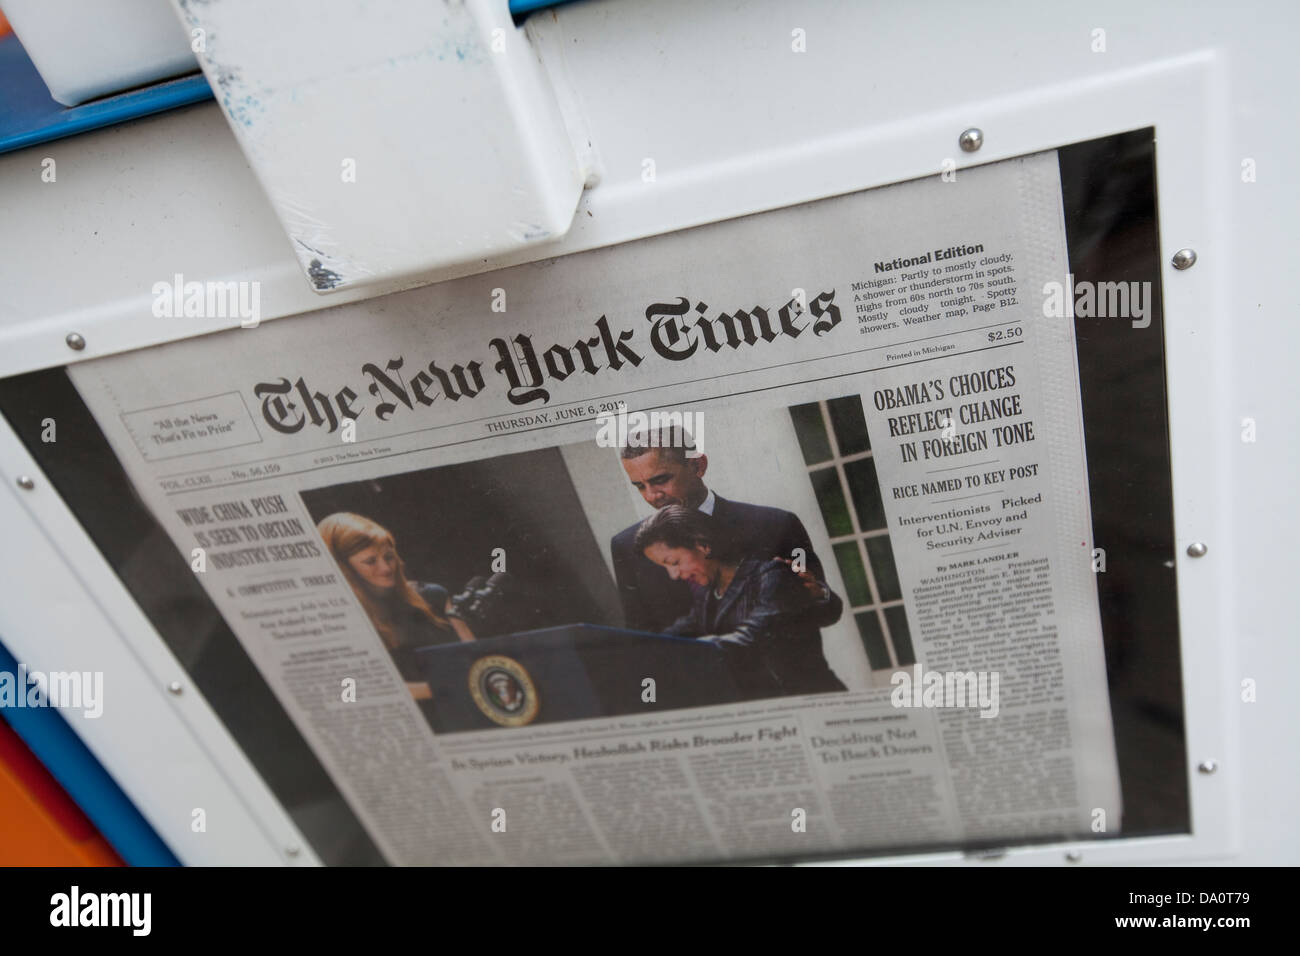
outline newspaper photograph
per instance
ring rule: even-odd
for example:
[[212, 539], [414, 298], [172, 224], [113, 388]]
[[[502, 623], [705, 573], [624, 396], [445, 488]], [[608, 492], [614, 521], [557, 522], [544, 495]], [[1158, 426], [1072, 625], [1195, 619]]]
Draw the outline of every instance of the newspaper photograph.
[[390, 864], [634, 864], [1004, 845], [1120, 833], [1122, 810], [1099, 614], [1073, 323], [1044, 314], [1042, 290], [1069, 274], [1057, 157], [1051, 152], [861, 192], [74, 365], [68, 372], [134, 485]]

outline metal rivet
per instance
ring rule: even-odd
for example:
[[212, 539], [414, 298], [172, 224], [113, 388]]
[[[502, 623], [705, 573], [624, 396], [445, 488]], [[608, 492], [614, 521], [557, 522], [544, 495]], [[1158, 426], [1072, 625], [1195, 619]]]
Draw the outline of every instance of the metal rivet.
[[1176, 252], [1171, 261], [1175, 269], [1181, 270], [1185, 270], [1194, 265], [1197, 259], [1197, 255], [1195, 251], [1189, 248], [1183, 248]]
[[168, 684], [167, 688], [170, 693], [174, 695], [180, 695], [183, 691], [183, 685], [178, 681], [173, 681]]
[[301, 852], [299, 846], [291, 844], [285, 847], [285, 852], [288, 857], [297, 857]]
[[959, 135], [959, 144], [961, 149], [966, 152], [974, 152], [981, 148], [983, 141], [983, 133], [981, 129], [977, 128], [968, 128]]
[[1198, 766], [1198, 771], [1203, 774], [1214, 774], [1218, 768], [1218, 762], [1212, 759], [1208, 759], [1201, 762]]
[[74, 332], [68, 334], [65, 339], [66, 344], [72, 349], [79, 351], [84, 349], [86, 344], [85, 339], [78, 333]]
[[17, 483], [19, 487], [25, 490], [33, 490], [35, 486], [34, 480], [30, 477], [26, 475], [20, 475], [17, 479]]
[[1187, 554], [1194, 558], [1204, 557], [1208, 551], [1208, 546], [1202, 542], [1194, 542], [1187, 547]]
[[1066, 852], [1065, 859], [1070, 863], [1078, 863], [1082, 862], [1083, 856], [1081, 852], [1076, 850]]

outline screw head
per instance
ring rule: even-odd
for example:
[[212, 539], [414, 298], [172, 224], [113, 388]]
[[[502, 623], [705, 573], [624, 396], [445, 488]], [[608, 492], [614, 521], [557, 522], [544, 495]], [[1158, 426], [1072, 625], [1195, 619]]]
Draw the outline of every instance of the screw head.
[[965, 130], [959, 135], [959, 144], [961, 149], [966, 152], [974, 152], [980, 149], [983, 143], [983, 133], [981, 129], [972, 127]]
[[1081, 852], [1077, 850], [1072, 850], [1065, 853], [1065, 858], [1068, 862], [1073, 864], [1082, 862], [1083, 856]]
[[178, 681], [171, 681], [167, 687], [168, 691], [173, 695], [178, 696], [182, 694], [183, 690], [182, 684]]
[[1199, 558], [1205, 556], [1208, 551], [1208, 547], [1205, 543], [1197, 541], [1190, 544], [1187, 549], [1187, 554], [1194, 558]]
[[73, 332], [67, 335], [65, 339], [66, 344], [72, 349], [78, 351], [83, 350], [86, 344], [85, 339], [79, 333]]
[[19, 487], [25, 490], [33, 490], [35, 486], [35, 482], [30, 476], [24, 475], [20, 475], [17, 479], [17, 483]]
[[1218, 768], [1218, 762], [1212, 759], [1208, 759], [1199, 763], [1197, 768], [1200, 773], [1208, 775], [1215, 773]]
[[1195, 251], [1189, 248], [1184, 248], [1177, 251], [1172, 258], [1171, 262], [1175, 269], [1182, 271], [1190, 268], [1197, 261], [1197, 255]]

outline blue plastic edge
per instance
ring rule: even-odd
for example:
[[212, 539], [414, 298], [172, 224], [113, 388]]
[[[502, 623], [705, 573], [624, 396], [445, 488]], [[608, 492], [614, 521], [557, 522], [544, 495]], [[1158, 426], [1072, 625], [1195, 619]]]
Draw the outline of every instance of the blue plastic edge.
[[560, 5], [570, 0], [510, 0], [509, 5], [509, 9], [512, 14], [517, 16], [521, 14], [548, 7]]
[[[46, 767], [129, 866], [179, 866], [180, 862], [55, 708], [44, 707], [0, 708], [6, 721]], [[0, 669], [17, 675], [18, 662], [4, 646], [0, 643]]]
[[66, 137], [213, 98], [211, 89], [202, 75], [196, 75], [104, 101], [66, 109], [45, 125], [0, 139], [0, 152], [6, 152]]

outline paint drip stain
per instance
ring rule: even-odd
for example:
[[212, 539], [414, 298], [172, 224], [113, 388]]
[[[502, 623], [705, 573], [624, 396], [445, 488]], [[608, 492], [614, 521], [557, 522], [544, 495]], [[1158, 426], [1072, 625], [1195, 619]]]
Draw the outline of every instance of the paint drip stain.
[[319, 259], [313, 259], [310, 263], [307, 275], [317, 290], [331, 290], [343, 282], [343, 278], [337, 273], [323, 266]]

